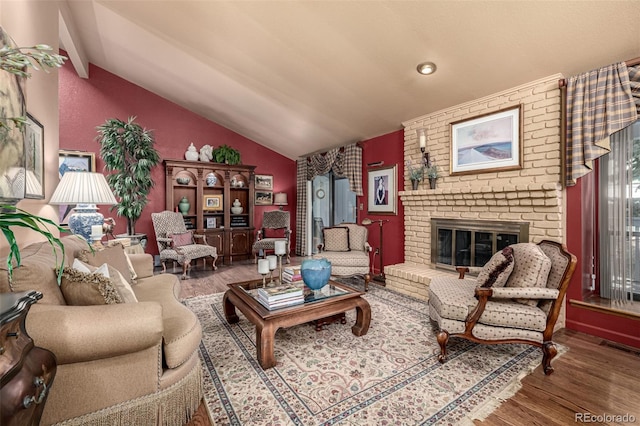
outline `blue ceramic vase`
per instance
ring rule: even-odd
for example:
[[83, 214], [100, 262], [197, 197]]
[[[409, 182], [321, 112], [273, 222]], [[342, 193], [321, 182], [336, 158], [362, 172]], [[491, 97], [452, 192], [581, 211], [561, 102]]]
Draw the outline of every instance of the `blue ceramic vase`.
[[327, 284], [331, 275], [331, 263], [325, 258], [320, 259], [307, 259], [302, 261], [301, 268], [301, 276], [306, 286], [313, 290], [319, 290]]

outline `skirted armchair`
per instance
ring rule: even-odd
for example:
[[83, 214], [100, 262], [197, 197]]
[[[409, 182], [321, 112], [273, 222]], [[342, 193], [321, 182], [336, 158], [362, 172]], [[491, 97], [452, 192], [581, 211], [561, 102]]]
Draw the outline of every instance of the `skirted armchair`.
[[[444, 276], [432, 278], [429, 289], [429, 317], [439, 325], [437, 340], [441, 349], [439, 360], [445, 362], [447, 355], [447, 344], [450, 337], [457, 337], [484, 344], [521, 343], [533, 345], [541, 348], [543, 353], [542, 364], [546, 376], [552, 373], [551, 361], [557, 354], [557, 349], [551, 339], [569, 282], [576, 266], [577, 259], [560, 243], [545, 240], [538, 244], [528, 243], [514, 244], [495, 254], [483, 268], [457, 268], [460, 273], [459, 279]], [[478, 273], [477, 279], [464, 278], [466, 272]]]
[[331, 276], [360, 276], [364, 278], [365, 282], [365, 291], [368, 291], [368, 285], [371, 279], [370, 270], [370, 257], [371, 247], [367, 241], [368, 235], [368, 229], [363, 226], [352, 223], [343, 223], [334, 227], [323, 228], [323, 242], [318, 245], [319, 252], [313, 258], [325, 258], [331, 263], [332, 267]]

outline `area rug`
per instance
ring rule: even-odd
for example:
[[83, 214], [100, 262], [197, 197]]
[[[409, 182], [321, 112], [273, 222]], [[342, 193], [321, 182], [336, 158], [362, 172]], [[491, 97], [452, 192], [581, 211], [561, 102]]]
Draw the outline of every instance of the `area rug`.
[[541, 363], [541, 349], [526, 345], [478, 345], [459, 339], [451, 339], [449, 346], [449, 360], [442, 365], [437, 359], [438, 348], [433, 327], [429, 320], [427, 303], [377, 286], [370, 286], [370, 291], [364, 296], [371, 306], [372, 318], [368, 334], [358, 338], [351, 333], [351, 325], [355, 323], [355, 310], [347, 313], [347, 324], [334, 323], [317, 332], [313, 325], [307, 324], [277, 331], [275, 342], [276, 367], [264, 371], [256, 360], [255, 327], [238, 311], [241, 322], [231, 325], [226, 322], [222, 307], [222, 293], [186, 299], [183, 303], [198, 315], [203, 327], [203, 336], [200, 352], [203, 368], [205, 397], [214, 425], [384, 425], [471, 424], [473, 419], [485, 417], [505, 399], [513, 395], [519, 387], [521, 379]]

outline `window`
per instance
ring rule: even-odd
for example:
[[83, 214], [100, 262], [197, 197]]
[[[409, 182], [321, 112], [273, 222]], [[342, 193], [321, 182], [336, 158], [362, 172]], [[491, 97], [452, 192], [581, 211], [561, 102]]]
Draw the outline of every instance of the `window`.
[[622, 310], [633, 301], [640, 301], [640, 120], [618, 132], [611, 137], [611, 152], [599, 159], [597, 220], [598, 226], [598, 269], [600, 297], [621, 305]]

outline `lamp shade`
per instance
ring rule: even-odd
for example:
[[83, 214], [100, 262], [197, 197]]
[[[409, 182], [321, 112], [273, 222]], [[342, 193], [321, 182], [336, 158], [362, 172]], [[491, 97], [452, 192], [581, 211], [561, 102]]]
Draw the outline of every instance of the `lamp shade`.
[[[272, 204], [279, 206], [283, 206], [288, 205], [287, 197], [287, 193], [276, 193], [274, 197], [274, 203]], [[282, 207], [279, 208], [282, 209]]]
[[115, 205], [117, 202], [104, 176], [100, 173], [84, 172], [69, 172], [65, 173], [50, 200], [50, 204], [77, 204], [73, 213], [69, 217], [69, 227], [72, 232], [83, 237], [88, 240], [95, 241], [102, 239], [102, 233], [94, 232], [104, 224], [104, 216], [97, 211], [96, 204], [107, 205]]
[[63, 176], [50, 200], [50, 204], [86, 204], [115, 205], [117, 202], [104, 176], [100, 173], [86, 172], [72, 172], [68, 171]]

